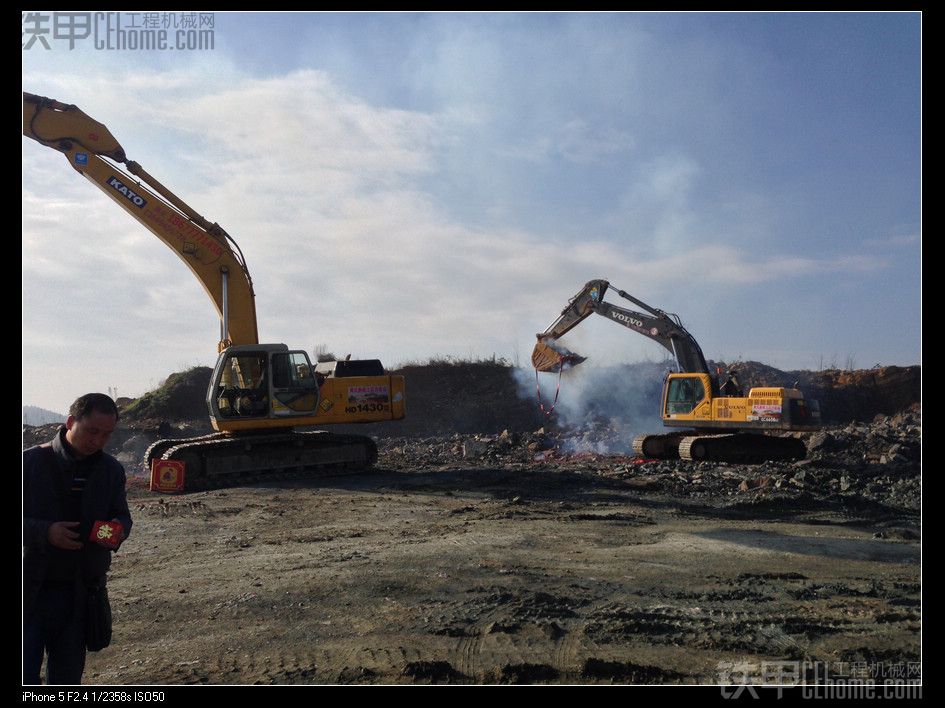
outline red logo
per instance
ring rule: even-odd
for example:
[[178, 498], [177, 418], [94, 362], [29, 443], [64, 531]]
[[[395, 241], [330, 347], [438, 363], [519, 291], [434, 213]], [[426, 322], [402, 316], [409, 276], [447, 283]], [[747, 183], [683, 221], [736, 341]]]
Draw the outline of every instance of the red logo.
[[164, 493], [178, 493], [184, 491], [185, 481], [185, 464], [181, 461], [175, 461], [152, 459], [150, 491]]

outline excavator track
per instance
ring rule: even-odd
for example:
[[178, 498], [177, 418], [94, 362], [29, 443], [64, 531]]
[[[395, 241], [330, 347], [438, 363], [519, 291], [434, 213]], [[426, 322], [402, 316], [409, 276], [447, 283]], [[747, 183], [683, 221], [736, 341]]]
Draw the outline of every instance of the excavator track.
[[634, 438], [632, 442], [633, 449], [636, 454], [648, 459], [679, 459], [679, 445], [685, 437], [693, 431], [685, 431], [674, 433], [641, 435]]
[[699, 434], [694, 429], [679, 432], [636, 436], [633, 441], [633, 450], [639, 456], [650, 459], [680, 459], [694, 461], [720, 461], [736, 463], [757, 464], [770, 461], [803, 459], [807, 452], [803, 441], [792, 437], [781, 437], [753, 433]]
[[159, 439], [147, 448], [144, 458], [149, 469], [151, 464], [151, 459], [166, 459], [162, 457], [166, 451], [173, 447], [186, 443], [208, 441], [228, 437], [223, 433], [213, 433], [204, 436], [187, 438], [167, 439]]
[[678, 450], [680, 459], [696, 461], [719, 461], [749, 464], [758, 464], [771, 461], [803, 459], [808, 452], [802, 440], [791, 437], [779, 437], [768, 435], [748, 433], [689, 435], [680, 442]]
[[185, 462], [185, 492], [231, 487], [260, 482], [299, 478], [306, 478], [357, 472], [371, 467], [377, 461], [377, 448], [373, 440], [366, 436], [333, 434], [323, 431], [288, 432], [287, 433], [232, 435], [215, 434], [200, 438], [160, 441], [150, 447], [146, 459], [149, 467], [152, 459], [173, 460]]

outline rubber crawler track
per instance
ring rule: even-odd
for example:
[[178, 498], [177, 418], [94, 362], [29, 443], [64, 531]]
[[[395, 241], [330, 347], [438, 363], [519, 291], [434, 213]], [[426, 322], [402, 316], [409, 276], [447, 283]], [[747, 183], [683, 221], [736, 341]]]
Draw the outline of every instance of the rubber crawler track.
[[216, 434], [192, 439], [159, 441], [149, 448], [146, 459], [149, 468], [152, 459], [175, 460], [185, 462], [185, 492], [229, 487], [260, 482], [312, 477], [357, 472], [371, 467], [377, 460], [377, 446], [370, 437], [352, 435], [339, 435], [321, 431], [234, 436]]
[[633, 441], [634, 452], [642, 457], [654, 459], [680, 459], [696, 461], [717, 461], [752, 464], [770, 461], [803, 459], [806, 455], [806, 446], [798, 438], [749, 433], [699, 434], [695, 429], [673, 433], [637, 436]]

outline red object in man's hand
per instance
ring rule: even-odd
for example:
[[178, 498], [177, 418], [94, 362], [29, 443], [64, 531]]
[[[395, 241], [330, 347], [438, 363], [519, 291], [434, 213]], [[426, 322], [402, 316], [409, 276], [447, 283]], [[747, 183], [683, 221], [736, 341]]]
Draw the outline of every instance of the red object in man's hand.
[[109, 549], [116, 549], [120, 544], [124, 537], [123, 525], [117, 521], [96, 521], [93, 526], [89, 539], [91, 541]]

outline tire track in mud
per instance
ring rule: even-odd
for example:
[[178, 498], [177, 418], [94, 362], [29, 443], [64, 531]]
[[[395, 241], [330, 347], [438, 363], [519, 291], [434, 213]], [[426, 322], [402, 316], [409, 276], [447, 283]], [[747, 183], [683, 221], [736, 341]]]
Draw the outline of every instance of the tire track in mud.
[[215, 683], [251, 683], [265, 671], [265, 664], [261, 664], [254, 656], [250, 656], [230, 653], [210, 655], [202, 652], [199, 659], [161, 658], [136, 667], [136, 674], [142, 674], [133, 679], [155, 684], [180, 684], [189, 685]]
[[[391, 648], [368, 646], [358, 643], [345, 642], [345, 646], [332, 646], [309, 652], [236, 654], [229, 653], [191, 662], [169, 662], [149, 667], [148, 679], [160, 683], [200, 684], [205, 683], [281, 684], [362, 683], [399, 675], [406, 666], [420, 661], [420, 650], [397, 645]], [[319, 667], [333, 667], [331, 671]]]
[[[539, 592], [517, 593], [502, 589], [493, 590], [447, 611], [455, 616], [443, 618], [443, 626], [433, 631], [461, 638], [449, 649], [449, 659], [456, 662], [459, 673], [471, 679], [505, 683], [531, 679], [550, 680], [562, 674], [576, 673], [580, 666], [579, 656], [583, 643], [583, 627], [572, 619], [578, 616], [573, 609], [582, 603], [569, 598]], [[464, 621], [463, 616], [476, 618], [473, 622]]]
[[[423, 653], [416, 647], [405, 646], [401, 643], [397, 643], [390, 648], [366, 649], [366, 654], [370, 661], [361, 660], [361, 663], [379, 675], [391, 675], [396, 676], [402, 673], [405, 668], [412, 665], [416, 667], [423, 662]], [[424, 673], [418, 668], [417, 673]], [[431, 669], [434, 673], [436, 669]]]
[[[471, 590], [478, 595], [459, 605], [440, 606], [440, 613], [424, 631], [457, 638], [446, 650], [443, 657], [466, 679], [494, 683], [513, 683], [529, 680], [542, 681], [559, 680], [566, 676], [576, 681], [584, 675], [587, 661], [617, 665], [602, 659], [612, 655], [612, 647], [598, 644], [586, 631], [591, 615], [612, 601], [602, 599], [592, 600], [583, 595], [590, 588], [582, 588], [578, 598], [535, 591], [522, 592], [499, 588], [482, 588]], [[613, 588], [598, 587], [591, 592], [609, 594]], [[618, 676], [630, 675], [625, 667], [617, 672]], [[599, 678], [591, 672], [590, 679]]]
[[483, 637], [501, 616], [503, 608], [498, 607], [488, 612], [466, 630], [453, 651], [459, 662], [459, 672], [468, 677], [484, 676], [485, 668], [482, 663], [482, 649]]
[[[599, 657], [612, 655], [610, 648], [600, 645], [587, 630], [592, 623], [592, 618], [604, 608], [613, 603], [610, 597], [616, 589], [601, 587], [596, 591], [605, 594], [609, 597], [585, 601], [580, 613], [574, 618], [566, 623], [564, 628], [566, 632], [556, 644], [553, 655], [553, 664], [563, 675], [572, 676], [576, 680], [601, 677], [587, 671], [588, 663], [600, 662]], [[578, 590], [585, 595], [593, 591], [590, 588], [582, 587]]]
[[587, 627], [587, 633], [604, 644], [631, 642], [655, 645], [684, 646], [713, 651], [748, 651], [761, 654], [769, 653], [790, 658], [801, 658], [810, 654], [815, 643], [828, 636], [839, 634], [868, 634], [873, 623], [852, 621], [847, 619], [822, 617], [812, 610], [799, 614], [796, 610], [780, 607], [769, 612], [695, 607], [685, 608], [671, 606], [637, 607], [614, 605], [594, 614]]
[[[160, 684], [267, 684], [348, 683], [385, 675], [397, 675], [406, 663], [418, 660], [419, 652], [415, 649], [408, 649], [398, 646], [396, 650], [378, 649], [356, 645], [339, 651], [335, 646], [303, 652], [251, 653], [228, 652], [209, 656], [203, 653], [198, 660], [177, 660], [149, 661], [146, 666], [138, 665], [132, 678], [137, 682]], [[318, 667], [341, 667], [332, 674]]]
[[555, 644], [552, 656], [552, 665], [560, 672], [566, 675], [577, 674], [580, 670], [582, 664], [580, 657], [584, 646], [584, 625], [582, 623], [563, 628], [563, 635]]
[[386, 635], [371, 635], [363, 637], [345, 640], [343, 649], [336, 647], [325, 650], [325, 665], [339, 667], [332, 675], [323, 677], [326, 681], [340, 683], [358, 683], [383, 680], [388, 681], [404, 674], [421, 678], [435, 677], [441, 674], [449, 675], [449, 669], [435, 666], [425, 666], [431, 662], [424, 662], [426, 652], [418, 646], [411, 646], [401, 641], [392, 641], [391, 646], [382, 646], [389, 639], [395, 639]]

